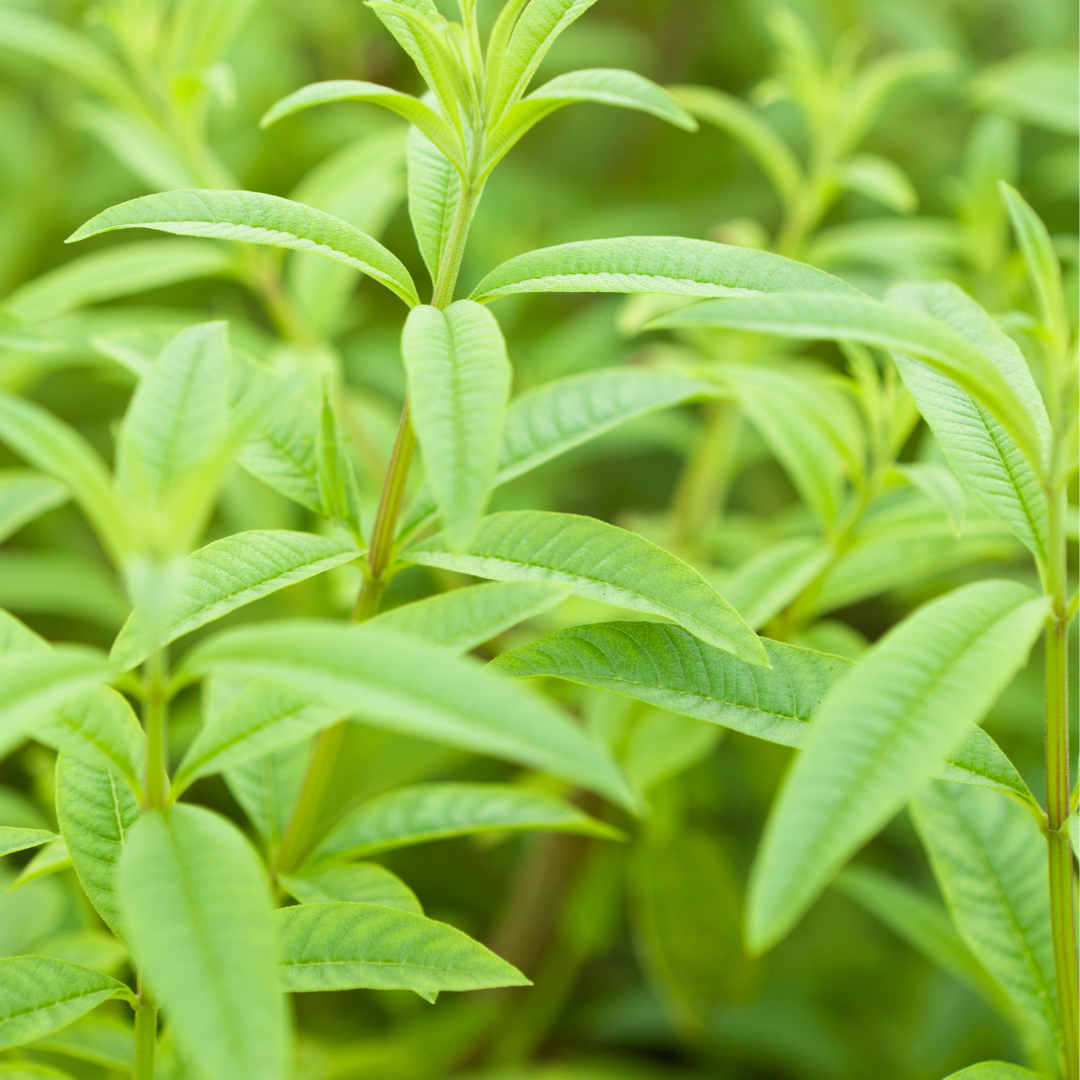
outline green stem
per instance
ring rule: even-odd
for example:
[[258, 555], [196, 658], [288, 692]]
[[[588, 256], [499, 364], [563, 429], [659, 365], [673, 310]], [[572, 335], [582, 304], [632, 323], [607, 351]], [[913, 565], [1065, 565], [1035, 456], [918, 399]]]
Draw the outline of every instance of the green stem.
[[140, 987], [138, 1004], [135, 1009], [134, 1050], [132, 1080], [154, 1080], [157, 1033], [157, 1007], [148, 991], [145, 987]]
[[1048, 622], [1045, 653], [1046, 691], [1045, 741], [1050, 902], [1053, 948], [1067, 1078], [1076, 1077], [1080, 1068], [1080, 1033], [1078, 1026], [1080, 991], [1078, 984], [1076, 928], [1072, 856], [1066, 827], [1070, 811], [1070, 765], [1068, 719], [1068, 646], [1069, 630], [1065, 523], [1066, 499], [1064, 490], [1048, 492], [1050, 556], [1047, 579], [1053, 606]]
[[143, 712], [147, 746], [145, 790], [143, 804], [143, 810], [156, 810], [164, 808], [167, 788], [168, 722], [167, 676], [164, 650], [155, 650], [147, 662], [144, 680]]
[[732, 477], [741, 418], [737, 405], [729, 400], [711, 403], [707, 410], [705, 427], [680, 479], [673, 503], [673, 543], [680, 548], [700, 536], [723, 511]]

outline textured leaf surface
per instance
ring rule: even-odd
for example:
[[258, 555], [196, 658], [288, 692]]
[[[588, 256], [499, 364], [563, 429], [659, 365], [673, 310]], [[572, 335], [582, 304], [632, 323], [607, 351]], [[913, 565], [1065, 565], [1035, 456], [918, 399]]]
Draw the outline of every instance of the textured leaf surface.
[[142, 227], [183, 235], [207, 237], [288, 248], [326, 257], [362, 271], [390, 289], [411, 307], [419, 302], [413, 281], [401, 261], [377, 241], [332, 215], [275, 196], [245, 191], [181, 190], [141, 197], [106, 210], [82, 226], [68, 241], [75, 241], [113, 230]]
[[506, 785], [449, 783], [420, 785], [399, 789], [361, 805], [336, 826], [312, 854], [312, 861], [364, 857], [385, 850], [464, 835], [493, 831], [548, 830], [612, 839], [620, 837], [617, 830], [583, 813], [571, 804], [545, 793]]
[[593, 293], [651, 293], [703, 297], [751, 296], [759, 293], [816, 292], [858, 295], [852, 287], [825, 272], [768, 252], [679, 237], [629, 237], [572, 243], [530, 252], [502, 264], [480, 282], [471, 297], [480, 302], [518, 293], [588, 292]]
[[175, 803], [168, 811], [145, 813], [128, 833], [119, 874], [121, 907], [134, 956], [165, 1009], [186, 1056], [210, 1080], [274, 1080], [287, 1074], [288, 1026], [283, 999], [275, 984], [274, 959], [276, 945], [270, 894], [263, 869], [247, 841], [231, 823], [204, 808]]
[[911, 812], [959, 932], [1014, 1003], [1047, 1040], [1060, 1041], [1056, 1013], [1056, 993], [1050, 925], [1046, 846], [1033, 819], [1010, 801], [998, 799], [991, 793], [934, 783], [913, 801]]
[[128, 987], [107, 975], [78, 965], [37, 956], [20, 956], [0, 960], [0, 1049], [22, 1045], [64, 1027], [106, 1000], [117, 997], [130, 999], [134, 997]]
[[451, 305], [443, 312], [427, 305], [412, 309], [402, 337], [402, 352], [408, 378], [412, 420], [423, 457], [428, 484], [440, 508], [446, 533], [456, 551], [469, 545], [487, 503], [497, 465], [504, 415], [510, 392], [512, 373], [500, 327], [489, 311], [467, 299]]
[[463, 653], [491, 640], [517, 624], [554, 607], [570, 594], [569, 589], [557, 583], [537, 581], [487, 583], [444, 593], [384, 612], [368, 623], [374, 629], [385, 629], [417, 638], [427, 643]]
[[279, 974], [284, 988], [292, 993], [363, 988], [412, 990], [431, 1000], [440, 991], [462, 991], [504, 986], [528, 985], [528, 980], [510, 965], [460, 931], [420, 915], [372, 904], [305, 904], [280, 910], [275, 914], [282, 944]]
[[365, 626], [351, 627], [313, 620], [271, 624], [229, 632], [197, 648], [188, 661], [191, 669], [238, 679], [264, 679], [307, 694], [331, 707], [343, 709], [370, 724], [476, 752], [508, 758], [595, 789], [624, 804], [634, 806], [635, 800], [613, 762], [596, 749], [566, 717], [543, 701], [517, 691], [470, 660], [456, 658], [443, 649], [422, 646], [414, 639]]
[[409, 213], [415, 235], [432, 283], [437, 281], [439, 270], [449, 237], [454, 215], [461, 196], [461, 182], [459, 173], [450, 159], [417, 128], [411, 128], [407, 141], [408, 195]]
[[103, 920], [118, 937], [124, 937], [117, 892], [116, 874], [121, 852], [128, 833], [139, 817], [139, 805], [134, 793], [121, 777], [62, 754], [57, 761], [57, 814], [59, 825], [82, 888]]
[[282, 876], [279, 879], [284, 888], [301, 903], [319, 903], [342, 902], [380, 905], [417, 914], [423, 914], [421, 906], [415, 895], [403, 881], [384, 867], [371, 863], [358, 863], [311, 870], [299, 874]]
[[567, 585], [574, 593], [614, 605], [668, 617], [705, 641], [754, 663], [767, 663], [760, 640], [731, 607], [686, 563], [639, 536], [592, 518], [538, 511], [497, 513], [484, 519], [467, 555], [453, 555], [439, 536], [408, 550], [407, 557], [412, 561], [497, 580], [547, 580]]
[[56, 839], [56, 834], [41, 829], [9, 827], [0, 827], [0, 856], [6, 855], [44, 845]]
[[[274, 592], [353, 560], [360, 554], [348, 543], [307, 533], [273, 530], [240, 533], [214, 542], [193, 553], [185, 562], [183, 578], [164, 627], [163, 644], [168, 643], [241, 607]], [[111, 659], [126, 670], [145, 660], [150, 648], [144, 619], [137, 610], [123, 628], [112, 649]]]
[[787, 776], [769, 818], [751, 879], [747, 934], [751, 947], [761, 952], [779, 940], [801, 916], [848, 858], [902, 807], [964, 736], [970, 724], [979, 722], [1025, 661], [1045, 619], [1046, 602], [1015, 582], [987, 581], [962, 588], [921, 608], [888, 633], [834, 689], [819, 708], [802, 753]]

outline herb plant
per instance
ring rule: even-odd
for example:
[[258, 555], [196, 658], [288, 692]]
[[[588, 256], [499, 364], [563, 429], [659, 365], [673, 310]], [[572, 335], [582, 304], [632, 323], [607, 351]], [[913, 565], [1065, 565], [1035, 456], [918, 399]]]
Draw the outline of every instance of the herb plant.
[[[914, 216], [915, 187], [897, 164], [859, 149], [894, 90], [955, 67], [943, 50], [898, 53], [863, 64], [852, 38], [827, 57], [792, 11], [772, 13], [778, 71], [750, 106], [714, 88], [660, 85], [616, 67], [569, 71], [534, 86], [549, 50], [596, 0], [508, 0], [498, 12], [461, 0], [452, 19], [432, 0], [367, 0], [425, 84], [420, 96], [353, 79], [315, 82], [277, 101], [261, 123], [302, 129], [323, 105], [379, 106], [408, 124], [377, 130], [302, 181], [294, 200], [244, 189], [211, 147], [211, 103], [232, 93], [223, 59], [255, 5], [213, 0], [117, 0], [101, 8], [113, 48], [15, 7], [0, 7], [0, 44], [63, 70], [87, 88], [77, 120], [152, 192], [96, 213], [69, 241], [138, 228], [172, 235], [105, 246], [15, 290], [0, 311], [0, 346], [24, 359], [0, 394], [0, 439], [27, 467], [0, 472], [0, 531], [7, 536], [73, 500], [122, 586], [67, 566], [59, 591], [91, 582], [121, 616], [110, 650], [54, 643], [0, 610], [0, 747], [46, 747], [55, 820], [0, 823], [0, 854], [29, 853], [16, 888], [73, 870], [83, 904], [109, 933], [0, 958], [1, 1072], [53, 1077], [50, 1052], [134, 1077], [232, 1080], [369, 1075], [364, 1064], [318, 1064], [294, 1032], [294, 995], [331, 991], [482, 991], [422, 1076], [473, 1064], [521, 1064], [540, 1048], [587, 962], [605, 952], [625, 885], [639, 957], [681, 1039], [701, 1043], [717, 1000], [734, 998], [831, 885], [985, 996], [1014, 1032], [1028, 1067], [985, 1061], [953, 1075], [986, 1080], [1077, 1076], [1076, 802], [1069, 745], [1069, 629], [1078, 609], [1068, 558], [1079, 426], [1077, 332], [1054, 240], [1003, 170], [980, 158], [981, 140], [1015, 138], [1016, 120], [988, 114], [976, 126], [946, 243], [953, 281], [933, 281], [943, 231], [911, 215], [830, 226], [825, 218], [845, 190]], [[652, 235], [580, 240], [531, 250], [485, 270], [466, 297], [459, 284], [474, 223], [496, 168], [541, 120], [575, 102], [631, 109], [692, 134], [702, 120], [736, 137], [765, 172], [783, 207], [774, 236], [748, 218], [724, 223], [714, 240]], [[497, 492], [624, 426], [675, 408], [704, 414], [669, 513], [625, 529], [595, 516], [491, 503]], [[374, 858], [452, 837], [548, 833], [520, 868], [515, 895], [488, 943], [426, 913], [409, 883]], [[649, 334], [641, 363], [589, 368], [518, 393], [500, 315], [536, 294], [619, 294], [623, 331]], [[769, 813], [746, 890], [711, 836], [686, 826], [694, 790], [671, 779], [707, 760], [723, 731], [797, 750]], [[341, 346], [360, 274], [390, 296], [408, 393], [394, 432], [351, 388]], [[89, 346], [134, 386], [107, 452], [18, 389]], [[981, 724], [1040, 644], [1045, 660], [1045, 803]], [[271, 328], [117, 306], [80, 323], [83, 307], [213, 275], [235, 282]], [[835, 613], [893, 588], [1021, 551], [1033, 567], [940, 590], [870, 644]], [[747, 539], [729, 504], [748, 451], [778, 462], [803, 509]], [[907, 808], [946, 905], [891, 875], [849, 861]], [[347, 590], [352, 617], [252, 618], [233, 613], [296, 586]], [[430, 291], [379, 238], [403, 195]], [[806, 150], [785, 139], [760, 109], [792, 102], [804, 122]], [[435, 587], [418, 599], [402, 583], [423, 572]], [[836, 342], [842, 367], [824, 361], [818, 342]], [[984, 102], [1009, 86], [983, 78]]]

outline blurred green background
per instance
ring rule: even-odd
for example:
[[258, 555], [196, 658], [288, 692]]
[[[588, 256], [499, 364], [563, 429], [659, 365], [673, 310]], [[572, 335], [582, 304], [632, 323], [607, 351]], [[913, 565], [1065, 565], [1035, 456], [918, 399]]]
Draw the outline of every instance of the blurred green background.
[[[427, 912], [484, 939], [535, 978], [531, 991], [445, 997], [433, 1008], [406, 994], [307, 995], [297, 999], [305, 1076], [322, 1080], [424, 1080], [459, 1074], [582, 1080], [713, 1077], [732, 1080], [934, 1080], [974, 1060], [1019, 1057], [1010, 1029], [972, 987], [936, 967], [841, 890], [832, 890], [786, 942], [761, 961], [743, 956], [740, 921], [744, 878], [789, 751], [565, 685], [549, 688], [597, 732], [621, 732], [623, 760], [651, 798], [653, 814], [623, 846], [560, 837], [441, 842], [385, 859], [418, 892]], [[861, 47], [865, 58], [930, 47], [950, 51], [951, 69], [909, 81], [892, 94], [861, 148], [899, 165], [918, 197], [902, 214], [852, 190], [840, 195], [801, 254], [880, 296], [892, 280], [954, 278], [1000, 316], [1026, 307], [1022, 271], [1009, 249], [992, 182], [1003, 176], [1019, 187], [1054, 233], [1075, 307], [1077, 248], [1076, 6], [1068, 0], [803, 0], [791, 3], [826, 57]], [[5, 44], [0, 33], [0, 297], [39, 313], [65, 346], [53, 355], [0, 353], [0, 385], [31, 395], [86, 432], [105, 453], [132, 379], [98, 344], [119, 328], [228, 317], [236, 342], [262, 356], [276, 349], [274, 327], [250, 291], [227, 275], [185, 281], [56, 312], [24, 285], [89, 250], [64, 248], [63, 239], [98, 210], [151, 190], [146, 168], [119, 152], [93, 94], [59, 69]], [[494, 176], [478, 215], [463, 273], [465, 286], [519, 252], [564, 241], [634, 234], [669, 234], [764, 246], [782, 224], [779, 203], [757, 164], [729, 134], [708, 125], [693, 136], [641, 115], [582, 105], [558, 114], [529, 135]], [[334, 105], [259, 131], [258, 118], [279, 97], [314, 79], [362, 78], [418, 93], [420, 80], [392, 40], [358, 0], [260, 0], [215, 74], [209, 139], [241, 187], [287, 196], [361, 160], [370, 180], [357, 209], [422, 282], [427, 280], [404, 207], [400, 123], [368, 106]], [[541, 76], [581, 67], [630, 67], [664, 84], [704, 84], [759, 103], [764, 116], [804, 155], [809, 145], [798, 109], [774, 91], [777, 51], [762, 0], [601, 0], [552, 50]], [[542, 508], [591, 514], [663, 539], [705, 419], [700, 405], [640, 419], [499, 491], [495, 509]], [[51, 639], [109, 644], [127, 605], [84, 523], [66, 506], [20, 531], [0, 551], [0, 603]], [[620, 298], [534, 297], [499, 301], [520, 391], [581, 370], [650, 360], [665, 338], [634, 333], [640, 311]], [[366, 498], [373, 498], [404, 393], [395, 302], [364, 281], [325, 329], [357, 410], [352, 446]], [[1034, 575], [1018, 546], [999, 532], [937, 547], [898, 580], [880, 582], [817, 625], [817, 646], [854, 655], [917, 604], [975, 577]], [[741, 434], [724, 515], [713, 514], [680, 549], [717, 581], [769, 542], [800, 532], [807, 519], [790, 480], [750, 429]], [[336, 777], [338, 803], [428, 777], [505, 778], [506, 767], [357, 728]], [[64, 875], [0, 896], [0, 955], [10, 955], [90, 924]], [[1040, 791], [1041, 674], [1038, 656], [996, 707], [986, 726]], [[13, 748], [0, 767], [0, 825], [49, 821], [51, 757], [34, 744]], [[310, 526], [303, 511], [238, 471], [212, 530]], [[354, 583], [343, 571], [263, 601], [244, 617], [346, 613]], [[909, 821], [897, 819], [861, 860], [932, 891], [929, 872]], [[0, 7], [49, 18], [110, 47], [110, 8], [71, 0], [2, 0]], [[421, 596], [448, 584], [417, 567], [395, 581], [390, 603]], [[603, 614], [578, 601], [506, 642]], [[222, 781], [202, 782], [192, 796], [245, 820]], [[55, 1059], [85, 1078], [122, 1075], [86, 1056]], [[177, 718], [179, 750], [198, 724], [197, 701], [182, 699]], [[734, 344], [716, 336], [682, 343], [721, 358]], [[904, 456], [934, 458], [926, 437], [917, 430]], [[804, 353], [827, 367], [840, 367], [837, 350], [822, 346]], [[101, 251], [134, 235], [93, 241]]]

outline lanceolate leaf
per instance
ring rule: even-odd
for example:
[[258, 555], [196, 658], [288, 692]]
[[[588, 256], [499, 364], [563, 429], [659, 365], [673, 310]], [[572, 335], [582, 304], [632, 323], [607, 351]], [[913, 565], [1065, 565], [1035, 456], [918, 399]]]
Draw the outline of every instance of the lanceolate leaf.
[[415, 895], [401, 879], [383, 867], [371, 862], [345, 865], [328, 866], [322, 869], [305, 870], [295, 875], [280, 875], [278, 881], [293, 897], [305, 904], [340, 902], [374, 904], [422, 915], [423, 911]]
[[549, 830], [613, 839], [622, 834], [560, 799], [537, 791], [503, 785], [453, 783], [417, 785], [390, 792], [358, 807], [340, 822], [312, 854], [311, 861], [366, 857], [384, 850], [463, 835], [492, 831]]
[[0, 543], [15, 532], [47, 511], [62, 505], [69, 500], [70, 494], [65, 486], [48, 477], [25, 470], [12, 469], [0, 471]]
[[61, 753], [57, 763], [57, 818], [77, 875], [85, 893], [106, 924], [119, 937], [125, 937], [117, 897], [116, 870], [127, 834], [139, 816], [139, 806], [135, 794], [120, 776]]
[[0, 856], [6, 855], [44, 845], [56, 839], [56, 834], [43, 830], [30, 828], [0, 827]]
[[487, 503], [496, 469], [505, 410], [509, 397], [512, 373], [501, 331], [490, 311], [467, 299], [441, 311], [425, 305], [411, 311], [402, 337], [402, 351], [408, 378], [413, 423], [424, 460], [426, 479], [439, 505], [447, 535], [454, 551], [466, 548], [474, 536]]
[[1020, 1010], [1047, 1041], [1059, 1042], [1050, 922], [1046, 846], [1034, 821], [1009, 801], [996, 799], [989, 793], [934, 783], [912, 802], [913, 816], [960, 934]]
[[155, 811], [143, 815], [128, 834], [120, 867], [120, 901], [133, 955], [168, 1015], [184, 1054], [209, 1080], [279, 1080], [286, 1075], [289, 1060], [288, 1027], [283, 997], [275, 985], [274, 960], [276, 945], [269, 888], [256, 855], [233, 824], [206, 809], [178, 803], [165, 812]]
[[444, 593], [385, 612], [368, 623], [373, 629], [386, 629], [461, 653], [467, 652], [518, 624], [555, 606], [570, 594], [569, 589], [557, 583], [537, 581], [487, 583]]
[[[240, 533], [214, 542], [193, 553], [185, 562], [183, 579], [164, 628], [162, 644], [166, 644], [243, 606], [271, 593], [353, 560], [361, 554], [346, 543], [312, 534], [278, 530]], [[126, 670], [146, 659], [150, 649], [146, 627], [140, 612], [136, 611], [124, 626], [112, 649], [111, 659]]]
[[441, 991], [459, 991], [530, 984], [519, 971], [458, 930], [419, 915], [372, 904], [327, 903], [301, 905], [282, 909], [275, 914], [282, 944], [279, 974], [283, 986], [289, 993], [363, 988], [412, 990], [431, 1001]]
[[345, 101], [355, 101], [376, 104], [404, 118], [414, 125], [450, 160], [461, 170], [465, 168], [460, 141], [455, 132], [434, 110], [415, 97], [374, 83], [349, 80], [336, 80], [312, 84], [287, 96], [275, 104], [262, 119], [261, 126], [265, 128], [285, 117], [316, 105]]
[[737, 568], [723, 584], [721, 593], [754, 629], [759, 629], [797, 598], [802, 592], [825, 568], [829, 560], [829, 553], [821, 541], [813, 538], [797, 538], [772, 545]]
[[[497, 658], [491, 666], [516, 678], [551, 676], [623, 694], [658, 707], [787, 746], [802, 746], [812, 718], [829, 689], [853, 668], [851, 660], [763, 638], [771, 669], [748, 664], [697, 639], [680, 628], [660, 623], [617, 622], [568, 628]], [[1033, 808], [1038, 806], [1026, 785], [1002, 751], [984, 731], [970, 726], [962, 742], [948, 753], [937, 774], [957, 782], [991, 787]]]
[[953, 379], [988, 407], [1016, 439], [1031, 462], [1040, 468], [1046, 456], [1046, 444], [1038, 419], [995, 363], [944, 323], [927, 315], [859, 295], [801, 295], [743, 298], [702, 303], [664, 315], [650, 324], [654, 327], [710, 326], [755, 331], [794, 338], [845, 340], [909, 353]]
[[703, 297], [751, 296], [759, 293], [816, 292], [858, 295], [857, 291], [832, 275], [772, 253], [699, 240], [674, 237], [629, 237], [571, 243], [530, 252], [505, 262], [481, 281], [471, 296], [480, 303], [516, 293], [651, 293]]
[[590, 69], [560, 75], [529, 95], [512, 108], [488, 136], [485, 146], [485, 161], [481, 171], [485, 172], [494, 167], [516, 142], [540, 120], [561, 108], [574, 103], [592, 102], [641, 111], [655, 116], [687, 131], [696, 131], [697, 123], [667, 91], [636, 73], [612, 69]]
[[411, 734], [475, 752], [501, 756], [593, 788], [632, 808], [636, 802], [613, 762], [596, 749], [570, 721], [542, 700], [520, 693], [467, 659], [457, 659], [443, 649], [422, 646], [417, 640], [367, 626], [351, 627], [313, 620], [270, 624], [226, 633], [197, 648], [188, 661], [191, 670], [239, 679], [263, 679], [309, 695], [332, 708], [342, 709], [375, 726]]
[[41, 848], [26, 865], [16, 880], [9, 888], [13, 890], [71, 867], [72, 861], [62, 838], [57, 838]]
[[730, 651], [752, 663], [767, 664], [761, 642], [739, 616], [690, 566], [639, 536], [589, 517], [545, 512], [526, 511], [497, 514], [485, 518], [468, 554], [452, 555], [440, 536], [408, 550], [407, 557], [412, 561], [497, 580], [548, 580], [566, 585], [577, 594], [610, 604], [669, 617], [710, 644]]
[[79, 965], [37, 956], [20, 956], [0, 959], [0, 1049], [23, 1045], [71, 1023], [110, 997], [134, 1001], [134, 995], [128, 987], [107, 975]]
[[461, 196], [461, 178], [452, 161], [416, 127], [410, 129], [407, 142], [408, 198], [409, 213], [415, 235], [432, 283], [436, 282], [450, 233], [455, 212]]
[[90, 220], [68, 239], [72, 242], [113, 230], [132, 228], [149, 228], [182, 235], [200, 236], [281, 247], [321, 255], [362, 271], [390, 289], [411, 307], [419, 302], [412, 279], [401, 262], [380, 243], [334, 216], [276, 196], [244, 191], [180, 190], [147, 196], [115, 206]]
[[[895, 360], [908, 389], [937, 438], [954, 472], [991, 512], [999, 516], [1042, 563], [1047, 559], [1047, 508], [1038, 474], [1015, 440], [991, 412], [953, 379], [904, 355], [896, 353]], [[892, 289], [889, 297], [899, 304], [941, 319], [991, 359], [1005, 374], [1043, 430], [1048, 428], [1042, 401], [1021, 352], [978, 305], [953, 284], [942, 283], [926, 286], [905, 286]]]
[[1046, 602], [1012, 581], [987, 581], [962, 588], [920, 609], [887, 634], [848, 675], [839, 682], [820, 707], [799, 759], [788, 775], [772, 810], [751, 879], [747, 937], [752, 948], [761, 952], [782, 938], [856, 849], [884, 825], [924, 783], [965, 734], [970, 724], [979, 722], [1025, 661], [1046, 617]]

